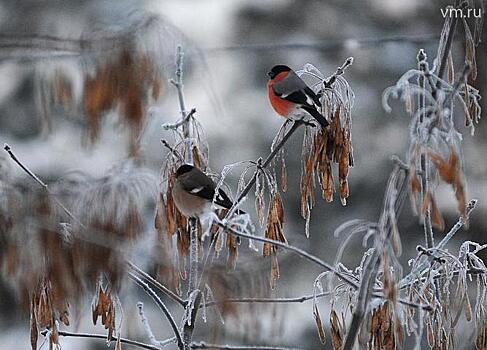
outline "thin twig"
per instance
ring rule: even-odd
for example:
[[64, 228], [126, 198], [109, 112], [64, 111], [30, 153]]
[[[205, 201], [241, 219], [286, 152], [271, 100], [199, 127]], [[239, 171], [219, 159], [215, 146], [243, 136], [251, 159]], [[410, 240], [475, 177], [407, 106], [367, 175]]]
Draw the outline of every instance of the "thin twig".
[[180, 350], [184, 350], [184, 346], [181, 335], [179, 331], [178, 327], [172, 315], [166, 305], [162, 301], [156, 293], [150, 288], [148, 284], [133, 274], [129, 274], [129, 277], [150, 296], [159, 308], [164, 314], [168, 320], [174, 333], [176, 337], [178, 347]]
[[[444, 238], [434, 247], [434, 250], [439, 250], [444, 248], [451, 239], [460, 229], [466, 225], [472, 212], [475, 208], [477, 203], [477, 199], [473, 199], [467, 204], [465, 217], [461, 216], [455, 224], [450, 230]], [[423, 254], [416, 268], [412, 271], [399, 282], [399, 288], [402, 289], [412, 284], [417, 280], [417, 276], [421, 275], [423, 270], [427, 268], [429, 264], [434, 258]]]
[[300, 296], [302, 297], [282, 298], [232, 298], [207, 302], [204, 306], [208, 307], [211, 306], [230, 303], [302, 303], [316, 298], [320, 298], [334, 294], [331, 292], [324, 292], [313, 295], [315, 294]]
[[[171, 80], [171, 83], [177, 88], [180, 111], [182, 118], [182, 123], [178, 126], [182, 127], [183, 133], [183, 139], [188, 140], [191, 138], [189, 124], [190, 119], [186, 111], [183, 87], [183, 61], [184, 55], [182, 47], [178, 45], [176, 56], [176, 80]], [[190, 296], [197, 290], [199, 266], [198, 251], [199, 247], [198, 236], [197, 220], [191, 217], [189, 221], [190, 241], [190, 253], [189, 262], [190, 268], [187, 295]], [[189, 317], [189, 320], [185, 320], [183, 328], [182, 345], [184, 349], [189, 349], [194, 330], [194, 325], [202, 296], [200, 291], [195, 298], [193, 306], [187, 302], [186, 308], [192, 307]], [[192, 164], [193, 160], [192, 147], [191, 142], [187, 142], [187, 149], [185, 153], [186, 157], [185, 162]]]
[[174, 148], [164, 139], [161, 139], [161, 142], [171, 153], [172, 154], [178, 158], [178, 160], [184, 163], [184, 157]]
[[476, 207], [477, 203], [477, 199], [474, 199], [470, 200], [466, 207], [465, 217], [461, 216], [455, 224], [446, 235], [437, 245], [434, 249], [443, 249], [446, 245], [457, 232], [468, 223], [469, 218], [472, 212]]
[[146, 272], [141, 269], [133, 263], [129, 261], [127, 262], [128, 266], [140, 275], [146, 280], [149, 281], [152, 285], [182, 306], [186, 306], [187, 302], [181, 298], [178, 294], [174, 292], [155, 279]]
[[335, 82], [338, 76], [341, 76], [349, 66], [353, 64], [353, 57], [348, 57], [345, 62], [339, 67], [337, 69], [333, 75], [323, 82], [324, 87], [327, 88], [331, 88], [332, 86]]
[[196, 112], [196, 108], [192, 108], [190, 112], [184, 117], [179, 121], [175, 123], [166, 123], [162, 125], [163, 129], [166, 130], [174, 130], [182, 126], [184, 126], [185, 123], [186, 125]]
[[[107, 336], [102, 334], [79, 333], [63, 331], [58, 331], [58, 335], [65, 337], [86, 338], [107, 340]], [[121, 343], [144, 349], [153, 350], [161, 350], [161, 348], [159, 347], [129, 339], [125, 338], [120, 338]], [[44, 337], [48, 334], [48, 329], [41, 332]], [[112, 336], [110, 341], [115, 342], [119, 339]]]
[[[303, 119], [298, 119], [293, 122], [292, 126], [289, 130], [283, 137], [281, 140], [269, 154], [263, 162], [260, 168], [266, 168], [271, 162], [288, 140], [294, 133], [299, 127], [305, 123]], [[243, 190], [239, 195], [232, 208], [237, 207], [240, 203], [247, 195], [250, 191], [255, 183], [257, 179], [257, 175], [260, 169], [256, 169], [251, 179]], [[229, 211], [232, 212], [232, 210]]]
[[154, 346], [158, 346], [160, 345], [153, 333], [151, 327], [143, 309], [143, 303], [138, 301], [137, 306], [140, 318], [147, 336], [150, 341]]
[[257, 345], [253, 346], [231, 345], [226, 345], [214, 344], [202, 342], [195, 343], [190, 344], [191, 349], [211, 349], [234, 350], [302, 350], [302, 348], [290, 347], [282, 347], [266, 346], [262, 345], [262, 346]]
[[4, 144], [4, 149], [9, 155], [14, 162], [18, 165], [32, 178], [51, 196], [54, 201], [70, 218], [81, 226], [84, 227], [84, 226], [71, 212], [50, 190], [47, 184], [43, 182], [40, 178], [25, 165], [21, 162], [13, 152], [11, 148], [8, 144]]
[[[420, 156], [421, 190], [421, 197], [424, 199], [429, 192], [429, 159], [423, 152]], [[425, 209], [424, 218], [424, 223], [423, 223], [426, 246], [428, 249], [434, 246], [434, 239], [431, 218], [431, 206], [429, 203]], [[418, 85], [422, 91], [425, 89], [425, 74], [429, 73], [426, 52], [422, 49], [418, 51], [417, 60], [417, 65], [419, 70], [424, 73], [418, 77]], [[421, 93], [418, 97], [419, 102], [418, 105], [418, 110], [420, 111], [418, 127], [417, 133], [420, 134], [419, 128], [421, 128], [425, 122], [426, 114], [424, 110], [425, 106], [425, 96]], [[431, 85], [433, 90], [435, 85]]]

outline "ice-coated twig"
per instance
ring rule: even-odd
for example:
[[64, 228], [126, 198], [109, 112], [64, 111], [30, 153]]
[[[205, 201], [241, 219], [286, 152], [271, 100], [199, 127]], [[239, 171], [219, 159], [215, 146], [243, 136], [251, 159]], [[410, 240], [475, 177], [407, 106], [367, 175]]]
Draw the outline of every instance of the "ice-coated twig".
[[153, 333], [150, 325], [148, 320], [145, 315], [145, 313], [143, 309], [143, 303], [138, 301], [137, 306], [139, 315], [145, 331], [147, 336], [152, 344], [155, 346], [159, 346], [160, 345]]
[[217, 305], [231, 303], [302, 303], [311, 300], [315, 298], [320, 298], [328, 296], [334, 292], [326, 291], [328, 292], [323, 292], [315, 294], [300, 296], [302, 297], [277, 298], [252, 298], [254, 297], [246, 298], [232, 298], [220, 300], [210, 301], [205, 304], [207, 307]]
[[[270, 243], [274, 245], [293, 252], [298, 255], [316, 264], [333, 273], [338, 277], [355, 289], [359, 289], [359, 284], [346, 275], [337, 270], [332, 266], [319, 258], [309, 253], [304, 250], [280, 241], [275, 240], [238, 231], [224, 222], [216, 222], [217, 225], [233, 235], [266, 243]], [[423, 309], [430, 312], [432, 309], [430, 305], [426, 305], [416, 304], [399, 298], [398, 302], [404, 305]], [[384, 296], [377, 293], [370, 294], [375, 298], [384, 298]]]
[[179, 161], [184, 162], [184, 157], [174, 148], [164, 139], [161, 139], [161, 142], [171, 153], [173, 155], [177, 158], [178, 158]]
[[130, 279], [147, 293], [153, 300], [158, 307], [163, 313], [166, 317], [169, 322], [172, 329], [175, 334], [178, 347], [181, 350], [185, 349], [183, 342], [183, 340], [177, 325], [172, 315], [166, 305], [162, 301], [158, 295], [151, 289], [149, 285], [138, 277], [133, 274], [129, 274]]
[[348, 57], [344, 63], [339, 67], [337, 69], [335, 73], [323, 82], [324, 87], [327, 88], [331, 88], [331, 87], [335, 82], [338, 76], [344, 75], [343, 74], [347, 68], [353, 64], [353, 57]]
[[[393, 232], [392, 225], [389, 218], [388, 209], [392, 207], [397, 218], [401, 210], [406, 190], [407, 176], [400, 177], [400, 173], [405, 171], [398, 166], [395, 165], [388, 182], [385, 196], [383, 213], [379, 221], [378, 235], [376, 235], [374, 247], [372, 254], [368, 256], [363, 268], [361, 276], [360, 285], [358, 289], [358, 294], [351, 320], [346, 336], [345, 343], [343, 349], [353, 349], [368, 307], [368, 302], [370, 298], [375, 296], [373, 292], [373, 285], [376, 279], [380, 265], [381, 260], [381, 256], [386, 248]], [[430, 306], [427, 307], [431, 310]]]
[[83, 227], [85, 227], [72, 213], [56, 196], [52, 194], [47, 184], [43, 182], [40, 178], [25, 165], [20, 161], [14, 153], [11, 148], [8, 144], [4, 144], [4, 149], [9, 155], [13, 161], [42, 187], [44, 188], [47, 193], [51, 196], [54, 201], [68, 216], [70, 218], [78, 224]]
[[183, 118], [179, 121], [175, 123], [166, 123], [162, 125], [162, 128], [165, 130], [173, 130], [177, 129], [182, 126], [183, 126], [188, 123], [190, 119], [196, 112], [196, 108], [192, 108], [190, 112]]
[[[63, 337], [86, 338], [107, 340], [107, 335], [103, 334], [80, 333], [70, 332], [58, 330], [58, 335]], [[162, 350], [159, 346], [152, 345], [125, 338], [120, 338], [120, 342], [124, 344], [131, 345], [142, 349], [155, 350]], [[48, 335], [48, 330], [41, 331], [41, 335], [46, 336]], [[111, 341], [115, 342], [119, 339], [112, 336]]]
[[149, 281], [152, 285], [172, 299], [184, 307], [186, 305], [186, 301], [184, 301], [181, 297], [148, 274], [137, 266], [132, 262], [128, 261], [127, 263], [129, 267], [141, 276], [147, 281]]
[[204, 349], [239, 350], [303, 350], [303, 348], [293, 347], [283, 347], [267, 346], [251, 345], [247, 346], [241, 345], [232, 345], [214, 344], [202, 342], [195, 342], [190, 345], [190, 349]]
[[[465, 217], [461, 216], [455, 224], [450, 230], [444, 238], [434, 247], [434, 250], [439, 250], [444, 248], [455, 234], [467, 223], [472, 212], [475, 208], [477, 203], [477, 199], [473, 199], [467, 204]], [[429, 263], [437, 256], [433, 255], [430, 256], [426, 255], [422, 255], [419, 259], [418, 265], [406, 276], [399, 282], [399, 287], [400, 289], [404, 288], [408, 286], [416, 280], [421, 275], [423, 270], [427, 268]]]

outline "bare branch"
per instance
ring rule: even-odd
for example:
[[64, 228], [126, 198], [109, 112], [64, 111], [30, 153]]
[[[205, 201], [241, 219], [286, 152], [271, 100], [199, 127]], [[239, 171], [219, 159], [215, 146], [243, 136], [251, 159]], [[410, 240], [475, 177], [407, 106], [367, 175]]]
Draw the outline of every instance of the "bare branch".
[[302, 350], [302, 348], [288, 347], [261, 346], [245, 346], [225, 345], [213, 344], [202, 342], [197, 343], [191, 343], [191, 349], [212, 349], [235, 350]]
[[8, 144], [4, 144], [4, 149], [9, 155], [16, 164], [18, 165], [32, 178], [42, 187], [44, 188], [47, 193], [51, 196], [54, 201], [68, 216], [70, 218], [77, 223], [84, 227], [84, 226], [71, 212], [56, 196], [52, 194], [47, 184], [46, 184], [34, 173], [17, 158]]
[[149, 281], [152, 285], [172, 299], [182, 306], [185, 307], [186, 305], [186, 301], [185, 301], [177, 294], [162, 284], [147, 273], [141, 269], [133, 263], [129, 261], [127, 261], [129, 267], [141, 276], [146, 280]]
[[[334, 267], [315, 256], [299, 248], [279, 241], [241, 232], [234, 229], [223, 222], [216, 222], [214, 223], [228, 232], [237, 236], [257, 241], [270, 243], [277, 246], [293, 252], [302, 257], [322, 267], [326, 270], [331, 272], [355, 289], [359, 288], [358, 284], [347, 276], [338, 271]], [[398, 302], [404, 305], [422, 309], [430, 312], [432, 309], [430, 305], [415, 304], [399, 298]], [[370, 296], [381, 299], [385, 296], [375, 293]]]
[[232, 298], [221, 300], [212, 301], [205, 304], [206, 307], [217, 305], [231, 303], [302, 303], [316, 298], [320, 298], [331, 295], [333, 292], [324, 292], [314, 295], [313, 294], [309, 295], [305, 295], [300, 297], [288, 298]]
[[170, 312], [166, 306], [155, 292], [150, 288], [148, 284], [143, 281], [135, 275], [129, 272], [129, 277], [150, 296], [159, 308], [164, 314], [168, 320], [170, 324], [172, 329], [175, 334], [179, 350], [184, 350], [184, 346], [181, 335], [179, 331], [178, 327], [173, 317]]
[[148, 320], [145, 315], [145, 313], [143, 309], [143, 303], [138, 301], [137, 306], [139, 313], [140, 319], [143, 325], [148, 338], [149, 338], [150, 342], [155, 346], [159, 346], [159, 344], [156, 338], [153, 333], [150, 325]]
[[173, 130], [177, 129], [185, 124], [187, 124], [196, 112], [196, 108], [193, 108], [186, 116], [179, 121], [175, 123], [166, 123], [162, 125], [163, 129], [166, 130]]
[[[100, 339], [106, 341], [108, 336], [101, 334], [79, 333], [63, 331], [58, 331], [59, 336], [68, 337], [83, 338]], [[154, 350], [161, 350], [161, 348], [148, 344], [129, 339], [125, 338], [120, 338], [121, 343], [129, 345], [143, 349]], [[44, 336], [48, 335], [48, 330], [45, 330], [40, 333]], [[112, 336], [110, 341], [116, 342], [117, 338]]]

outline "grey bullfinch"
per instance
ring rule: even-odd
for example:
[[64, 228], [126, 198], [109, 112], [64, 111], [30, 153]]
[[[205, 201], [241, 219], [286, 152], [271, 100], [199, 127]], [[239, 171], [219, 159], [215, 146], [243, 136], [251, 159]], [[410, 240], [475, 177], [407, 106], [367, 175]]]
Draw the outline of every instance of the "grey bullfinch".
[[[233, 205], [233, 203], [224, 191], [219, 187], [218, 193], [215, 197], [216, 186], [212, 179], [197, 168], [189, 164], [183, 164], [176, 170], [176, 180], [172, 192], [174, 202], [181, 213], [188, 217], [199, 217], [209, 213], [212, 209], [213, 199], [215, 198], [215, 203], [218, 206], [229, 210]], [[240, 210], [236, 210], [236, 214], [245, 214]]]

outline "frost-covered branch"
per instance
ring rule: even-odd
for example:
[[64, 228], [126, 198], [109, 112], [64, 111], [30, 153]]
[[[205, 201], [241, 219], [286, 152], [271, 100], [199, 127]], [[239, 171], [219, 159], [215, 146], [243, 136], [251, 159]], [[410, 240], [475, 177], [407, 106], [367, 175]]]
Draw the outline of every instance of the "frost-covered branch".
[[[84, 338], [99, 339], [107, 341], [107, 336], [102, 334], [80, 333], [63, 331], [59, 331], [57, 332], [59, 336], [65, 337]], [[125, 338], [120, 338], [120, 343], [129, 345], [137, 347], [142, 349], [155, 350], [162, 350], [159, 346], [152, 345]], [[118, 338], [112, 336], [109, 341], [113, 342], [117, 342]], [[46, 330], [41, 332], [42, 335], [45, 336], [48, 334], [48, 330]]]
[[257, 345], [250, 346], [228, 345], [213, 344], [209, 343], [201, 342], [196, 343], [196, 342], [191, 344], [190, 349], [210, 349], [233, 350], [301, 350], [304, 348], [288, 347], [261, 346]]
[[147, 281], [149, 281], [152, 285], [172, 299], [182, 306], [184, 307], [186, 305], [186, 301], [183, 300], [180, 296], [158, 281], [156, 280], [146, 272], [141, 269], [133, 263], [129, 261], [128, 262], [128, 266], [137, 273], [141, 276]]
[[177, 325], [172, 315], [166, 305], [162, 301], [159, 297], [149, 286], [149, 285], [136, 276], [132, 274], [129, 275], [130, 279], [147, 293], [153, 300], [166, 317], [169, 322], [172, 329], [176, 337], [178, 348], [181, 350], [185, 349], [181, 335]]
[[[236, 230], [225, 222], [216, 222], [214, 223], [233, 235], [253, 240], [271, 244], [287, 250], [291, 251], [307, 260], [308, 260], [322, 267], [327, 271], [331, 272], [355, 289], [359, 289], [359, 284], [324, 261], [300, 248], [275, 240], [250, 234]], [[431, 306], [412, 303], [406, 300], [399, 299], [398, 302], [405, 305], [429, 311], [431, 310]], [[370, 296], [377, 298], [384, 298], [384, 296], [378, 293], [374, 293]]]

